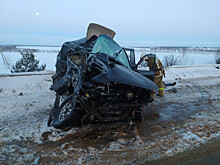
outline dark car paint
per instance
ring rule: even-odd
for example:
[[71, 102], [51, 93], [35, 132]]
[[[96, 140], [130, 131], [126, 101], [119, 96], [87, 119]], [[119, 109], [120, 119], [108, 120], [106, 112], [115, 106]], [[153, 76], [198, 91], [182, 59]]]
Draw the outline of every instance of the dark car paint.
[[129, 85], [138, 87], [146, 89], [151, 91], [155, 91], [157, 92], [159, 90], [156, 84], [155, 84], [150, 80], [137, 72], [133, 71], [133, 70], [126, 67], [125, 66], [109, 62], [111, 58], [106, 54], [100, 53], [98, 54], [93, 54], [92, 56], [93, 58], [92, 63], [99, 63], [99, 65], [106, 66], [100, 74], [92, 78], [92, 80], [97, 82], [106, 84], [112, 82], [114, 82]]
[[[150, 80], [137, 72], [124, 65], [115, 59], [118, 55], [117, 52], [110, 57], [109, 55], [98, 52], [91, 53], [91, 49], [96, 41], [96, 39], [84, 42], [73, 41], [65, 43], [57, 57], [56, 69], [56, 73], [53, 77], [53, 84], [50, 88], [56, 92], [56, 98], [48, 120], [48, 126], [52, 123], [55, 128], [64, 129], [80, 124], [83, 125], [98, 121], [101, 122], [120, 121], [141, 120], [141, 111], [143, 106], [147, 106], [149, 102], [154, 101], [151, 97], [151, 93], [158, 91], [158, 87]], [[80, 107], [71, 110], [72, 113], [67, 113], [67, 118], [61, 120], [59, 119], [60, 113], [66, 113], [70, 111], [62, 111], [65, 106], [68, 101]], [[82, 65], [73, 60], [74, 55], [79, 55], [87, 59]], [[74, 113], [80, 113], [83, 112], [79, 119], [73, 118], [71, 117], [78, 116]], [[87, 55], [91, 55], [89, 59]], [[129, 92], [131, 88], [133, 91]], [[65, 101], [61, 102], [63, 98]], [[101, 112], [99, 108], [103, 109], [102, 110]]]
[[158, 88], [152, 81], [138, 73], [121, 65], [115, 64], [114, 67], [109, 69], [105, 72], [103, 72], [99, 75], [93, 78], [94, 81], [102, 83], [106, 83], [115, 82], [125, 84], [142, 88], [153, 91], [157, 91], [159, 90]]

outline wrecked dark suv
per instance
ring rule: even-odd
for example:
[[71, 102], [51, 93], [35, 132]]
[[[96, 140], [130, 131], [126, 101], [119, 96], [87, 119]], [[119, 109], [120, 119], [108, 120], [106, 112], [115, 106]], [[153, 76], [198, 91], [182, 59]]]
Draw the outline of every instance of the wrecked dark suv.
[[53, 84], [50, 88], [56, 92], [56, 99], [52, 110], [50, 114], [49, 124], [57, 128], [65, 130], [72, 127], [78, 127], [95, 123], [100, 123], [128, 121], [141, 120], [141, 113], [140, 113], [147, 104], [152, 101], [151, 94], [157, 92], [158, 90], [157, 86], [149, 79], [132, 69], [131, 64], [124, 48], [120, 47], [109, 35], [101, 34], [99, 37], [93, 36], [88, 40], [85, 38], [77, 41], [65, 43], [57, 57], [56, 69], [56, 73], [53, 77]]

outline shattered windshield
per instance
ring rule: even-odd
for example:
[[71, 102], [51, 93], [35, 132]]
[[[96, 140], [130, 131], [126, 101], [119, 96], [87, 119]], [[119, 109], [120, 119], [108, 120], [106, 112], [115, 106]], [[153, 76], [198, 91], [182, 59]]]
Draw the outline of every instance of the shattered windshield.
[[104, 53], [108, 55], [112, 58], [114, 59], [125, 66], [129, 68], [130, 68], [129, 62], [127, 56], [125, 52], [116, 42], [106, 35], [100, 35], [100, 36], [97, 40], [92, 50], [92, 53], [98, 53], [96, 52], [103, 53]]

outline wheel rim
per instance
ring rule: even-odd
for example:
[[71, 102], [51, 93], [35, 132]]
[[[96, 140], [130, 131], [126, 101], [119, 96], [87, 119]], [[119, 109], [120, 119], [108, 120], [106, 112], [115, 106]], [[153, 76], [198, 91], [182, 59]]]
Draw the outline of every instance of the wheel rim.
[[69, 102], [65, 104], [61, 110], [59, 116], [59, 121], [63, 121], [67, 116], [69, 116], [72, 111], [74, 107], [73, 108], [73, 103]]

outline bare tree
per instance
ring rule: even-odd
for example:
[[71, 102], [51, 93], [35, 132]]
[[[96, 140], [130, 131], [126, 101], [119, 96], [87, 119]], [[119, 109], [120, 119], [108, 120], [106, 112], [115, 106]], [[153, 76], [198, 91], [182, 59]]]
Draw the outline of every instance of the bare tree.
[[175, 55], [166, 55], [163, 60], [164, 64], [164, 66], [167, 66], [165, 67], [176, 65], [180, 63], [180, 61], [179, 57], [175, 57]]

